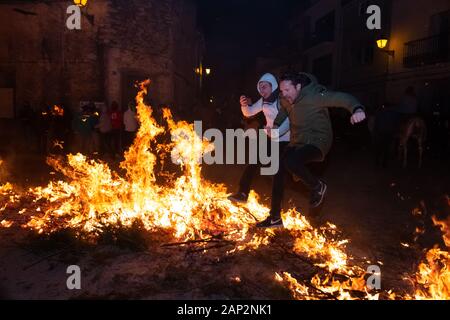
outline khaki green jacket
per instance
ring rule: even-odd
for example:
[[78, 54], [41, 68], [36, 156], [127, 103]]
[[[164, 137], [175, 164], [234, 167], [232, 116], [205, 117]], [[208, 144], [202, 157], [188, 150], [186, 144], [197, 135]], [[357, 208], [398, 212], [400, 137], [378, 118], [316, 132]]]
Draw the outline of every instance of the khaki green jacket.
[[281, 108], [273, 124], [279, 127], [287, 117], [289, 117], [291, 134], [290, 139], [290, 145], [297, 146], [303, 146], [309, 144], [314, 145], [322, 151], [322, 155], [324, 158], [331, 148], [333, 137], [333, 132], [327, 107], [342, 107], [353, 113], [359, 108], [364, 109], [356, 98], [346, 93], [329, 91], [323, 86], [319, 84], [316, 78], [311, 74], [303, 73], [311, 79], [311, 83], [307, 86], [301, 89], [300, 95], [292, 105], [282, 98]]

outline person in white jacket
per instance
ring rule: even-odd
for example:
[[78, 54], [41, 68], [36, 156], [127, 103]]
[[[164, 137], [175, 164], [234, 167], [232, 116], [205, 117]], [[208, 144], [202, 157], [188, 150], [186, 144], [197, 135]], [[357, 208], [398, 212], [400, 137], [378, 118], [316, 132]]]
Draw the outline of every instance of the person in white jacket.
[[129, 104], [128, 102], [128, 107], [127, 111], [124, 112], [123, 121], [125, 130], [124, 135], [124, 149], [127, 150], [132, 144], [135, 138], [137, 132], [139, 128], [139, 123], [137, 117], [136, 109], [135, 105], [131, 102]]
[[[280, 108], [279, 92], [277, 80], [272, 74], [267, 73], [262, 76], [257, 85], [257, 89], [261, 97], [256, 103], [252, 104], [249, 98], [245, 96], [240, 96], [241, 111], [245, 117], [251, 117], [261, 112], [263, 113], [266, 121], [266, 127], [271, 128]], [[257, 164], [251, 164], [247, 165], [241, 177], [238, 192], [229, 196], [229, 200], [240, 203], [247, 203], [252, 181], [261, 164]], [[278, 129], [278, 134], [275, 138], [273, 134], [271, 139], [278, 141], [279, 145], [279, 158], [290, 140], [289, 121], [287, 118]], [[283, 188], [272, 188], [272, 199], [271, 216], [280, 216], [283, 193]], [[283, 179], [283, 173], [280, 167], [278, 173], [274, 176], [274, 180], [279, 179]], [[269, 133], [266, 129], [266, 134], [270, 137]], [[273, 186], [277, 185], [274, 182]]]

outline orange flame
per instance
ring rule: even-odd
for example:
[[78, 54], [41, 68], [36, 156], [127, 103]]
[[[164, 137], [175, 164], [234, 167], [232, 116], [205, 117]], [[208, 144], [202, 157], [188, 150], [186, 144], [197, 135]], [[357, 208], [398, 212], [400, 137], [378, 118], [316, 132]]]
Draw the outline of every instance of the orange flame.
[[435, 248], [431, 249], [426, 253], [425, 260], [419, 265], [415, 280], [419, 287], [416, 290], [415, 295], [415, 299], [426, 300], [450, 300], [450, 256], [449, 252], [450, 246], [450, 217], [443, 221], [440, 221], [433, 217], [434, 224], [439, 227], [443, 234], [443, 240], [448, 250], [445, 251], [436, 246]]
[[[152, 116], [153, 110], [143, 102], [150, 82], [148, 80], [140, 84], [140, 90], [136, 98], [138, 118], [141, 124], [134, 143], [125, 154], [125, 160], [119, 165], [127, 172], [123, 178], [109, 168], [107, 164], [87, 159], [83, 154], [69, 155], [66, 164], [53, 158], [48, 159], [49, 164], [67, 177], [68, 181], [51, 182], [46, 188], [36, 188], [30, 191], [36, 199], [46, 201], [47, 205], [43, 216], [35, 216], [25, 225], [42, 233], [51, 233], [63, 227], [69, 227], [79, 230], [80, 234], [93, 239], [101, 233], [104, 226], [119, 224], [130, 227], [134, 221], [141, 221], [147, 230], [154, 231], [161, 229], [168, 231], [177, 239], [190, 240], [236, 230], [233, 234], [233, 240], [245, 239], [249, 224], [255, 220], [246, 213], [245, 209], [234, 205], [227, 198], [227, 193], [224, 185], [216, 185], [202, 179], [200, 173], [201, 169], [198, 159], [212, 148], [210, 143], [199, 138], [194, 131], [193, 126], [183, 121], [175, 123], [169, 110], [164, 109], [164, 118], [172, 138], [170, 146], [158, 145], [155, 140], [166, 131]], [[179, 178], [166, 180], [163, 186], [158, 184], [156, 171], [157, 159], [156, 152], [170, 148], [173, 157], [185, 172]], [[264, 218], [269, 210], [250, 199], [254, 216], [258, 219]]]

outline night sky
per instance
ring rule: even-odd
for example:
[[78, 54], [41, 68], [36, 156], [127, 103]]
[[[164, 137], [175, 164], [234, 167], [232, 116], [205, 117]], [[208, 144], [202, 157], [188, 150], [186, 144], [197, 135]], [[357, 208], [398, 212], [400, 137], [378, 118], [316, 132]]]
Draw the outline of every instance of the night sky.
[[219, 96], [224, 95], [230, 91], [237, 92], [250, 87], [245, 82], [245, 75], [250, 72], [257, 56], [270, 55], [273, 50], [279, 46], [286, 45], [289, 36], [287, 20], [291, 17], [294, 9], [309, 2], [308, 0], [217, 0], [213, 1], [205, 0], [199, 0], [199, 25], [205, 35], [206, 47], [205, 63], [213, 69], [213, 76], [210, 80], [210, 91]]

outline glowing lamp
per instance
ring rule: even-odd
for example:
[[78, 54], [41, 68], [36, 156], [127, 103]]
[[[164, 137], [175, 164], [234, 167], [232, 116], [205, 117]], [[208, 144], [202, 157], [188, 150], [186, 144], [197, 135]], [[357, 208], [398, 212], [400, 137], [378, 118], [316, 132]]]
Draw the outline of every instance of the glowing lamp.
[[389, 50], [385, 49], [388, 47], [388, 39], [384, 38], [381, 38], [376, 41], [377, 45], [378, 48], [382, 50], [381, 51], [387, 54], [392, 57], [394, 57], [395, 53], [395, 51], [393, 50]]
[[83, 7], [87, 5], [88, 0], [74, 0], [74, 2], [73, 0], [74, 4], [80, 7]]
[[387, 39], [381, 38], [383, 39], [379, 39], [375, 42], [377, 42], [377, 45], [379, 49], [385, 49], [387, 47], [388, 41]]

